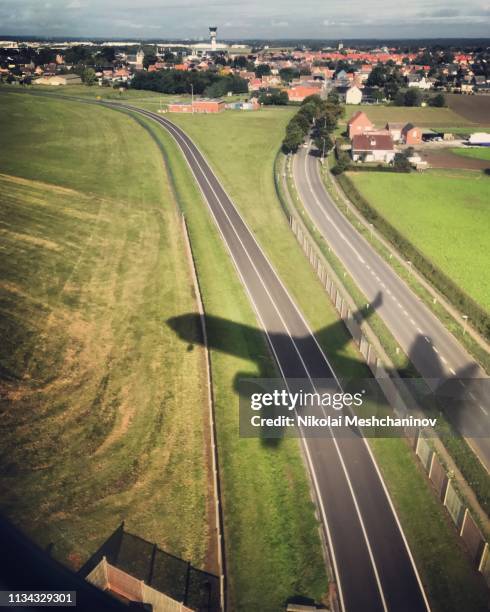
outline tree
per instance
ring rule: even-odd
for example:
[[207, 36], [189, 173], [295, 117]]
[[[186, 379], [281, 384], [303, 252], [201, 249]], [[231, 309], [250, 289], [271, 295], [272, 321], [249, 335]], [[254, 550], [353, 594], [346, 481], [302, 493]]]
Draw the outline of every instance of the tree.
[[408, 160], [408, 155], [403, 153], [396, 153], [394, 159], [394, 168], [401, 172], [410, 172], [411, 168], [410, 162]]
[[272, 105], [286, 105], [290, 102], [286, 91], [279, 91], [278, 92], [266, 93], [261, 93], [258, 98], [260, 104], [267, 105], [265, 106]]
[[54, 62], [56, 57], [56, 51], [48, 48], [40, 48], [37, 53], [37, 57], [33, 58], [36, 65], [43, 65]]
[[298, 125], [302, 132], [304, 137], [309, 131], [311, 124], [307, 116], [298, 112], [291, 120], [288, 125], [294, 124]]
[[233, 59], [233, 65], [235, 68], [239, 68], [243, 69], [248, 67], [249, 62], [247, 58], [247, 57], [242, 55], [237, 57]]
[[396, 99], [396, 97], [400, 89], [398, 83], [394, 80], [389, 80], [384, 86], [384, 94], [387, 99], [392, 100]]
[[345, 171], [350, 167], [350, 159], [348, 154], [344, 151], [337, 151], [337, 161], [336, 165], [332, 168], [332, 172], [335, 176], [341, 174]]
[[144, 68], [147, 68], [151, 65], [155, 63], [156, 63], [158, 58], [154, 54], [150, 54], [146, 55], [146, 53], [143, 60], [143, 64]]
[[299, 147], [302, 143], [304, 138], [303, 132], [297, 123], [290, 122], [287, 128], [286, 135], [283, 141], [282, 146], [283, 151], [286, 153], [296, 152]]
[[89, 67], [84, 69], [81, 75], [82, 80], [85, 84], [86, 85], [91, 86], [95, 84], [96, 80], [96, 74], [94, 69]]
[[110, 63], [114, 61], [115, 59], [115, 49], [112, 47], [103, 47], [100, 52], [100, 54], [105, 61]]
[[385, 85], [387, 78], [387, 69], [383, 66], [375, 66], [370, 73], [366, 83], [367, 86], [371, 87], [375, 86], [379, 87], [383, 87]]
[[418, 88], [409, 88], [406, 92], [404, 98], [404, 102], [405, 106], [412, 107], [417, 107], [421, 105], [422, 98], [421, 93]]
[[286, 82], [290, 82], [291, 81], [295, 78], [299, 77], [299, 73], [297, 69], [293, 68], [284, 68], [279, 71], [280, 78], [281, 76], [282, 81]]
[[319, 151], [326, 154], [333, 146], [333, 142], [330, 134], [326, 132], [322, 132], [314, 137], [314, 143]]
[[445, 97], [443, 94], [440, 93], [429, 99], [429, 105], [434, 107], [438, 107], [441, 108], [446, 106], [446, 102]]
[[271, 69], [269, 65], [267, 64], [261, 64], [257, 66], [255, 70], [255, 74], [257, 78], [261, 78], [263, 76], [270, 75], [271, 73]]
[[405, 95], [403, 91], [399, 90], [396, 94], [394, 98], [394, 104], [397, 106], [404, 106], [405, 104]]

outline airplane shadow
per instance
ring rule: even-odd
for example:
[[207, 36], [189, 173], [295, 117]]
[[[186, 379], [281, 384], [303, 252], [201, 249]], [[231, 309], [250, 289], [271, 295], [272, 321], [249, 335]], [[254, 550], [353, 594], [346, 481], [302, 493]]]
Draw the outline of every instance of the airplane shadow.
[[[467, 416], [471, 409], [469, 397], [476, 394], [478, 398], [488, 397], [488, 380], [475, 380], [477, 365], [470, 363], [454, 375], [448, 375], [437, 353], [433, 351], [432, 362], [432, 378], [423, 380], [403, 376], [404, 372], [397, 371], [410, 391], [409, 397], [415, 398], [417, 405], [423, 409], [427, 416], [436, 417], [443, 413], [452, 427], [452, 433], [469, 437], [490, 436], [490, 423], [482, 427], [481, 415], [475, 420]], [[250, 392], [256, 379], [273, 379], [279, 384], [280, 375], [271, 365], [271, 352], [267, 351], [268, 341], [262, 329], [208, 314], [205, 319], [209, 349], [234, 356], [254, 364], [257, 372], [239, 372], [235, 375], [233, 386], [239, 397], [250, 399]], [[345, 392], [354, 379], [359, 379], [360, 363], [345, 354], [345, 346], [352, 339], [341, 319], [334, 323], [318, 330], [315, 335], [321, 347], [327, 347], [327, 358], [335, 363], [335, 369], [344, 373], [341, 383]], [[187, 313], [169, 319], [165, 322], [191, 350], [195, 344], [203, 344], [200, 315], [193, 313]], [[376, 390], [377, 415], [392, 414], [392, 409], [366, 365], [363, 381], [370, 378]], [[420, 356], [421, 351], [427, 353], [427, 344], [431, 339], [418, 334], [409, 351], [409, 361]], [[382, 303], [382, 292], [380, 292], [366, 311], [359, 310], [352, 316], [359, 322], [370, 317]], [[277, 427], [272, 438], [266, 428], [261, 431], [262, 442], [269, 446], [276, 446], [282, 437], [277, 435]], [[291, 339], [283, 334], [269, 333], [272, 343], [280, 346]], [[274, 408], [263, 409], [262, 416], [273, 416], [277, 414]], [[294, 342], [300, 349], [306, 338], [301, 337], [293, 337]], [[247, 380], [253, 384], [247, 386]], [[387, 370], [389, 375], [395, 374]]]

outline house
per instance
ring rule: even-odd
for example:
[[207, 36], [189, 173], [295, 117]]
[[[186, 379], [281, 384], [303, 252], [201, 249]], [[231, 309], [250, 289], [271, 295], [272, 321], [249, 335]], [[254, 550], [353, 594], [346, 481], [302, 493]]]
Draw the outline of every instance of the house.
[[361, 103], [362, 99], [362, 91], [358, 87], [354, 85], [346, 90], [345, 98], [346, 104], [354, 104], [356, 105]]
[[374, 134], [366, 133], [355, 135], [352, 140], [352, 157], [353, 161], [370, 162], [381, 162], [388, 163], [392, 162], [395, 156], [394, 142], [390, 134]]
[[286, 90], [290, 102], [302, 102], [306, 98], [311, 95], [317, 95], [321, 92], [318, 87], [305, 86], [299, 85]]
[[402, 130], [405, 124], [397, 122], [389, 122], [385, 124], [385, 128], [390, 134], [395, 142], [400, 142], [402, 139]]
[[374, 125], [369, 119], [365, 113], [361, 111], [357, 111], [350, 119], [347, 123], [348, 136], [351, 140], [354, 135], [364, 134], [364, 133], [373, 129]]
[[129, 71], [125, 68], [119, 68], [114, 71], [113, 77], [113, 81], [115, 82], [119, 82], [123, 83], [128, 81], [130, 76], [130, 75]]
[[407, 123], [402, 130], [402, 140], [405, 144], [410, 145], [416, 145], [422, 143], [422, 130], [410, 123]]
[[408, 88], [415, 87], [421, 89], [430, 89], [433, 85], [432, 81], [428, 80], [425, 76], [421, 76], [417, 74], [411, 74], [407, 76], [408, 84]]
[[238, 101], [227, 104], [225, 108], [232, 110], [237, 110], [254, 111], [260, 109], [260, 104], [257, 98], [253, 97], [248, 101]]

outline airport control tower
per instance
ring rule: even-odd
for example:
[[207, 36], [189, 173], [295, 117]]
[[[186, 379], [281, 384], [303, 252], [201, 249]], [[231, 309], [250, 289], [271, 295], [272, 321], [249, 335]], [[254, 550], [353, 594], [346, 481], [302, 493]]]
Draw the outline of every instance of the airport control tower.
[[215, 26], [210, 26], [209, 29], [210, 41], [212, 50], [216, 50], [217, 27]]

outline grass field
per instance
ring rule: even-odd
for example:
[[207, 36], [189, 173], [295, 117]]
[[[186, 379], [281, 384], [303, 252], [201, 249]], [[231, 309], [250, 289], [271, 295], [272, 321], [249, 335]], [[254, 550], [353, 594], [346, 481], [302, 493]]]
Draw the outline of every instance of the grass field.
[[[0, 86], [0, 90], [5, 92], [20, 91], [20, 93], [41, 93], [44, 95], [52, 95], [56, 97], [65, 96], [69, 97], [73, 96], [90, 99], [97, 99], [114, 102], [129, 102], [137, 105], [146, 107], [151, 110], [155, 111], [160, 108], [164, 108], [167, 104], [175, 102], [191, 102], [191, 94], [165, 94], [148, 90], [126, 89], [122, 91], [117, 88], [96, 85], [88, 86], [82, 84], [78, 85], [56, 86], [45, 86], [33, 85], [22, 88], [4, 84]], [[239, 94], [227, 97], [227, 102], [248, 97], [248, 94]]]
[[360, 110], [366, 113], [370, 120], [378, 127], [384, 127], [387, 121], [398, 122], [411, 122], [421, 127], [461, 127], [477, 125], [470, 121], [449, 108], [419, 107], [400, 107], [380, 105], [346, 105], [345, 122], [356, 112]]
[[[345, 329], [338, 321], [334, 310], [294, 239], [279, 205], [273, 184], [272, 163], [282, 137], [284, 126], [288, 119], [288, 112], [278, 109], [264, 110], [257, 113], [229, 113], [217, 116], [172, 116], [195, 140], [212, 163], [228, 192], [236, 203], [308, 320], [338, 373], [345, 376], [367, 377], [368, 373]], [[442, 612], [457, 611], [464, 608], [484, 611], [486, 604], [486, 592], [482, 579], [476, 575], [459, 546], [456, 533], [450, 525], [442, 507], [435, 498], [404, 440], [377, 440], [372, 446], [399, 514], [424, 582], [431, 598], [432, 610]]]
[[488, 161], [490, 161], [490, 147], [481, 147], [479, 148], [457, 148], [451, 149], [452, 152], [458, 155], [466, 157]]
[[209, 489], [203, 440], [205, 408], [203, 350], [188, 351], [164, 323], [166, 318], [196, 309], [174, 201], [156, 144], [132, 119], [108, 110], [82, 105], [1, 93], [0, 98], [0, 130], [5, 147], [0, 147], [0, 314], [2, 402], [0, 416], [0, 508], [43, 545], [53, 542], [55, 556], [77, 567], [124, 520], [128, 529], [199, 565], [205, 562], [208, 547], [207, 504]]
[[490, 308], [490, 285], [487, 272], [490, 265], [490, 255], [487, 247], [490, 224], [490, 212], [487, 205], [490, 194], [490, 179], [482, 173], [458, 170], [433, 170], [420, 174], [349, 173], [349, 177], [369, 203], [374, 207], [432, 261], [454, 280], [471, 296], [485, 308]]

